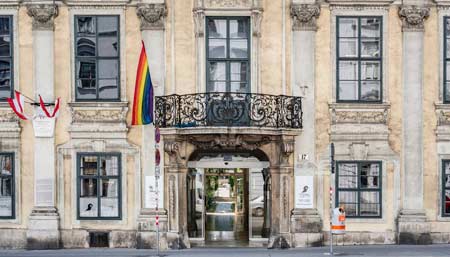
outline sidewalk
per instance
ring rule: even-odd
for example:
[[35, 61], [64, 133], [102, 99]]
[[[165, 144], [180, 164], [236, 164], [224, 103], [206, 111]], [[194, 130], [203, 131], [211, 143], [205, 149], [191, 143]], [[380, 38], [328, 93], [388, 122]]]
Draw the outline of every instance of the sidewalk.
[[[164, 256], [202, 257], [260, 257], [264, 256], [271, 257], [299, 257], [303, 256], [312, 257], [320, 257], [327, 256], [323, 253], [328, 252], [329, 248], [325, 247], [317, 248], [306, 248], [282, 250], [270, 250], [262, 248], [198, 248], [175, 251], [175, 250], [163, 252]], [[440, 256], [450, 257], [450, 244], [446, 245], [414, 246], [400, 245], [358, 246], [345, 246], [335, 247], [335, 252], [342, 254], [338, 256], [389, 257], [442, 257]], [[121, 249], [94, 248], [96, 249], [73, 249], [51, 250], [36, 251], [16, 250], [0, 250], [0, 257], [74, 257], [142, 257], [155, 255], [157, 251], [151, 250]]]

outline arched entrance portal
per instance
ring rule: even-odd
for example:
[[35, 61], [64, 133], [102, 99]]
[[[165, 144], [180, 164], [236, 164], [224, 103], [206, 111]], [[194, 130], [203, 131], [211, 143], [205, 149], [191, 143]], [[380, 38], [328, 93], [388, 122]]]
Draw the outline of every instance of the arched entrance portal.
[[220, 242], [245, 244], [247, 242], [254, 242], [267, 243], [269, 235], [271, 218], [269, 161], [263, 153], [237, 152], [204, 153], [199, 152], [193, 154], [188, 164], [187, 187], [188, 234], [191, 241], [195, 241], [207, 244]]

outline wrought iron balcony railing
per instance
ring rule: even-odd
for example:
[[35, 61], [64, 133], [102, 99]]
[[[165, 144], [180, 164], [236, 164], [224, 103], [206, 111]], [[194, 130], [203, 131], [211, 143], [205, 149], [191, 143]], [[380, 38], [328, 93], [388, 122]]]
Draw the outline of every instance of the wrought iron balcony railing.
[[297, 97], [281, 95], [277, 96], [275, 95], [244, 93], [226, 93], [212, 92], [210, 93], [204, 93], [181, 95], [172, 95], [156, 97], [155, 109], [156, 117], [156, 125], [162, 128], [167, 128], [172, 127], [177, 128], [211, 126], [248, 127], [294, 128], [295, 129], [302, 128], [302, 101], [301, 97]]

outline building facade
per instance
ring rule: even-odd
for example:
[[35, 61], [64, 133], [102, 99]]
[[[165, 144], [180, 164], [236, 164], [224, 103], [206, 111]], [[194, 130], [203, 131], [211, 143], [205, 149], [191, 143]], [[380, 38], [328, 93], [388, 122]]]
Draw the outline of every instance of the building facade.
[[[180, 249], [222, 241], [277, 248], [329, 245], [330, 205], [343, 207], [346, 212], [346, 235], [336, 236], [336, 244], [415, 244], [450, 243], [450, 78], [450, 0], [323, 0], [65, 0], [61, 1], [1, 0], [0, 9], [0, 247], [37, 249], [94, 247], [98, 246], [152, 248], [157, 245], [155, 219], [159, 218], [160, 246], [165, 249]], [[131, 114], [141, 41], [145, 44], [155, 97], [155, 125], [160, 128], [162, 140], [155, 146], [155, 126], [131, 126]], [[14, 95], [14, 89], [38, 102], [39, 96], [49, 103], [60, 97], [61, 106], [54, 130], [37, 119], [33, 121], [21, 121], [7, 104], [6, 98]], [[335, 150], [335, 169], [331, 164], [331, 142]], [[161, 166], [157, 168], [156, 147], [161, 151]], [[39, 111], [39, 107], [26, 104], [25, 109]]]

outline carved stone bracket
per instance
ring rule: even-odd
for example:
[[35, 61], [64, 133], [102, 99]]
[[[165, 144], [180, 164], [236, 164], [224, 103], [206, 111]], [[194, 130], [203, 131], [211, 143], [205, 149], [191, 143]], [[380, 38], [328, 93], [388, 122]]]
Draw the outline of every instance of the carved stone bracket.
[[263, 14], [263, 9], [261, 8], [256, 8], [252, 10], [252, 24], [253, 36], [258, 37], [262, 36], [261, 35], [261, 25]]
[[189, 142], [195, 146], [200, 149], [223, 149], [225, 150], [229, 149], [233, 149], [254, 150], [265, 144], [270, 143], [271, 139], [267, 136], [255, 136], [247, 135], [245, 136], [228, 134], [230, 135], [222, 134], [224, 135], [212, 135], [192, 136], [188, 138]]
[[313, 31], [317, 30], [316, 19], [319, 17], [320, 13], [320, 6], [315, 4], [292, 4], [291, 7], [291, 16], [293, 20], [293, 24], [292, 29], [295, 30], [313, 30]]
[[430, 9], [429, 7], [411, 5], [411, 6], [406, 5], [402, 5], [399, 10], [399, 15], [402, 20], [402, 30], [411, 32], [418, 31], [424, 31], [424, 21], [429, 17]]
[[54, 20], [58, 15], [58, 8], [56, 5], [42, 4], [35, 4], [31, 5], [27, 5], [27, 14], [33, 19], [32, 26], [33, 30], [54, 30]]
[[280, 162], [282, 164], [289, 164], [289, 159], [295, 149], [295, 142], [293, 138], [289, 139], [283, 139], [281, 143], [281, 147]]
[[167, 9], [165, 4], [142, 4], [137, 6], [136, 13], [139, 18], [141, 22], [140, 27], [141, 30], [164, 30], [164, 22], [167, 15]]
[[165, 140], [167, 141], [164, 141], [164, 150], [169, 156], [170, 164], [173, 165], [181, 165], [184, 163], [182, 162], [183, 158], [181, 156], [181, 143], [176, 141], [169, 140]]
[[204, 9], [200, 8], [197, 8], [193, 10], [194, 23], [195, 27], [195, 35], [198, 39], [198, 37], [204, 37], [205, 27], [204, 21], [205, 17]]

